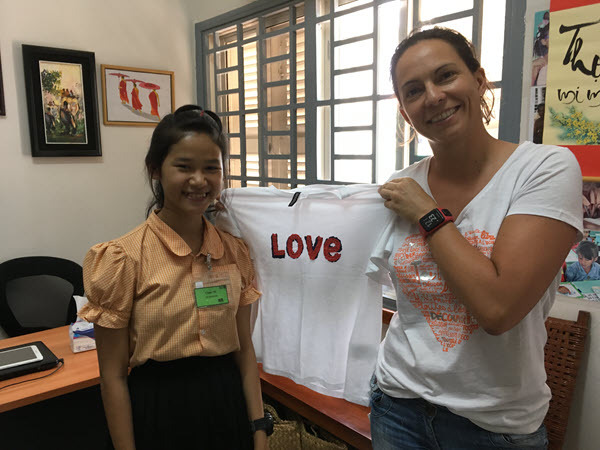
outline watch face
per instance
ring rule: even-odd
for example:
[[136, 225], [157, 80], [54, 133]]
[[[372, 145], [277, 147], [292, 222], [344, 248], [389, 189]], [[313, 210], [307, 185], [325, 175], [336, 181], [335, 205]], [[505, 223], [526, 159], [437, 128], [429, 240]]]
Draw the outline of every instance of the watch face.
[[420, 223], [423, 228], [426, 232], [433, 230], [436, 226], [440, 224], [444, 221], [444, 217], [439, 210], [435, 209], [430, 212], [424, 216], [420, 219]]

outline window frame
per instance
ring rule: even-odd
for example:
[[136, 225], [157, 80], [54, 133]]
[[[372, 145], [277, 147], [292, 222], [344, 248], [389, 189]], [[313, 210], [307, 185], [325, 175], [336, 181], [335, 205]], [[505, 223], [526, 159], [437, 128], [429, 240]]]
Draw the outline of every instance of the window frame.
[[[359, 99], [335, 99], [333, 88], [329, 100], [317, 100], [317, 77], [305, 76], [305, 178], [276, 179], [266, 176], [266, 162], [274, 155], [265, 155], [264, 145], [259, 145], [259, 161], [265, 162], [259, 168], [259, 176], [255, 178], [244, 176], [247, 172], [243, 134], [245, 128], [244, 115], [240, 114], [240, 133], [230, 134], [231, 137], [240, 137], [240, 164], [242, 176], [242, 186], [246, 186], [246, 180], [252, 180], [263, 186], [273, 182], [287, 183], [294, 187], [300, 184], [348, 184], [335, 180], [334, 161], [340, 159], [371, 160], [371, 182], [375, 182], [377, 167], [377, 102], [391, 96], [378, 94], [377, 87], [377, 16], [377, 7], [392, 0], [377, 0], [365, 5], [361, 4], [336, 13], [332, 7], [329, 13], [316, 17], [316, 0], [304, 0], [304, 21], [300, 24], [293, 23], [296, 0], [260, 0], [195, 25], [196, 47], [196, 75], [198, 104], [208, 105], [208, 87], [212, 81], [206, 82], [208, 45], [205, 34], [259, 17], [260, 25], [259, 32], [264, 32], [263, 16], [289, 6], [290, 22], [287, 28], [290, 34], [290, 86], [295, 85], [295, 72], [291, 55], [295, 52], [295, 31], [300, 28], [312, 31], [305, 34], [305, 74], [316, 74], [316, 33], [312, 33], [318, 23], [367, 8], [374, 8], [374, 28], [371, 34], [374, 46], [373, 63], [369, 65], [373, 71], [373, 94], [360, 98], [373, 102], [373, 124], [361, 128], [372, 130], [372, 155], [335, 155], [334, 138], [336, 131], [347, 131], [355, 127], [334, 127], [333, 107], [330, 107], [329, 152], [332, 180], [322, 180], [317, 175], [317, 137], [316, 115], [317, 107], [358, 101]], [[520, 0], [506, 0], [502, 80], [492, 80], [497, 88], [502, 88], [499, 117], [499, 138], [515, 142], [519, 139], [521, 80], [522, 46], [515, 45], [518, 40], [506, 38], [524, 34], [524, 25], [519, 23], [523, 16], [525, 7]], [[411, 0], [410, 5], [413, 28], [420, 26], [473, 16], [473, 42], [479, 53], [482, 34], [483, 0], [474, 0], [473, 8], [423, 21], [418, 20], [419, 0]], [[416, 155], [416, 144], [414, 140], [409, 144], [407, 153], [396, 138], [396, 169], [403, 168], [406, 155], [410, 165], [424, 157]], [[335, 70], [333, 52], [335, 47], [342, 44], [330, 39], [330, 82], [341, 73], [352, 72], [358, 69]], [[296, 127], [291, 127], [290, 142], [291, 177], [296, 175]], [[240, 107], [244, 104], [243, 71], [242, 55], [238, 54], [238, 86]], [[265, 138], [260, 113], [264, 113], [259, 104], [259, 143]], [[408, 30], [407, 20], [401, 18], [399, 32], [405, 35]], [[231, 47], [242, 45], [242, 26], [237, 28], [237, 41]], [[261, 38], [279, 34], [279, 32], [264, 33]], [[297, 103], [281, 109], [298, 108]], [[351, 38], [341, 42], [346, 43], [358, 38]], [[261, 51], [262, 45], [258, 45], [257, 51]], [[230, 47], [224, 46], [220, 50]]]
[[[258, 66], [258, 89], [265, 89], [280, 86], [290, 86], [291, 100], [289, 104], [282, 106], [267, 106], [263, 95], [258, 95], [258, 106], [248, 111], [258, 114], [257, 140], [258, 144], [258, 177], [248, 176], [247, 166], [246, 131], [245, 115], [239, 112], [239, 133], [228, 133], [230, 138], [240, 138], [240, 155], [230, 156], [230, 159], [240, 160], [241, 176], [229, 176], [230, 179], [239, 180], [244, 187], [250, 181], [265, 187], [269, 183], [277, 183], [290, 184], [292, 188], [300, 184], [312, 184], [316, 182], [310, 174], [308, 161], [306, 161], [306, 179], [298, 179], [297, 168], [297, 134], [296, 111], [300, 108], [306, 110], [306, 104], [297, 104], [296, 99], [296, 60], [294, 56], [296, 49], [296, 30], [306, 28], [305, 22], [295, 23], [295, 4], [307, 2], [302, 0], [270, 1], [266, 0], [254, 3], [209, 20], [196, 24], [196, 63], [197, 95], [199, 104], [213, 107], [208, 91], [209, 86], [213, 86], [216, 98], [217, 86], [216, 77], [221, 73], [233, 70], [238, 70], [238, 89], [219, 91], [219, 95], [230, 93], [238, 94], [239, 111], [245, 110], [243, 46], [256, 42]], [[289, 36], [289, 49], [290, 77], [286, 82], [276, 81], [266, 82], [263, 65], [285, 59], [285, 57], [277, 56], [267, 58], [262, 43], [266, 39], [283, 34], [281, 30], [266, 32], [264, 17], [285, 7], [289, 7], [289, 24], [285, 29]], [[231, 48], [239, 48], [237, 65], [221, 69], [213, 68], [212, 79], [206, 82], [207, 66], [206, 56]], [[284, 111], [295, 111], [290, 116], [290, 132], [267, 131], [266, 122], [269, 112]], [[290, 136], [290, 155], [280, 155], [268, 154], [266, 142], [270, 136]], [[291, 160], [291, 169], [290, 178], [268, 177], [268, 161], [282, 160]], [[217, 47], [214, 32], [235, 25], [237, 37], [234, 43]], [[243, 40], [243, 23], [258, 17], [258, 31], [255, 37]], [[213, 34], [214, 49], [208, 49], [208, 39], [203, 38], [207, 34]], [[226, 117], [234, 114], [218, 112], [215, 107], [215, 112]]]

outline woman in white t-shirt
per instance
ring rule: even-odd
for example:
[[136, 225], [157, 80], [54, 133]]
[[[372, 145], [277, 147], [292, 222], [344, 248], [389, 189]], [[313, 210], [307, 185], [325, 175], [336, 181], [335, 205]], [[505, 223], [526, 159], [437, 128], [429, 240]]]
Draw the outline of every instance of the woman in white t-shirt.
[[398, 310], [381, 345], [375, 374], [372, 380], [371, 421], [374, 449], [459, 449], [515, 448], [544, 449], [548, 444], [543, 422], [551, 393], [545, 383], [543, 349], [546, 338], [544, 323], [554, 299], [560, 268], [572, 244], [581, 236], [581, 173], [575, 157], [566, 149], [527, 142], [519, 145], [494, 139], [485, 129], [484, 122], [489, 123], [492, 107], [485, 98], [491, 87], [470, 43], [460, 34], [450, 29], [435, 28], [414, 32], [398, 46], [391, 62], [392, 77], [402, 116], [412, 128], [428, 139], [434, 155], [395, 174], [379, 189], [386, 206], [401, 216], [394, 229], [383, 239], [373, 260], [389, 271], [396, 289]]

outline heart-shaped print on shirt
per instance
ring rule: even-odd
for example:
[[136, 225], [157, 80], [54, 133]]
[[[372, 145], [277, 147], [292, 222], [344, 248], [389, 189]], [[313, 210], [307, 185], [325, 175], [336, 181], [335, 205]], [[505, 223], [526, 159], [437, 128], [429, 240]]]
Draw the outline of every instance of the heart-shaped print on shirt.
[[[423, 237], [419, 234], [414, 234], [407, 237], [394, 256], [394, 266], [400, 290], [413, 306], [419, 310], [427, 321], [436, 339], [441, 345], [444, 352], [469, 339], [472, 334], [479, 326], [472, 314], [460, 303], [449, 289]], [[489, 258], [495, 241], [494, 236], [484, 231], [476, 230], [463, 234], [469, 243], [477, 248]]]

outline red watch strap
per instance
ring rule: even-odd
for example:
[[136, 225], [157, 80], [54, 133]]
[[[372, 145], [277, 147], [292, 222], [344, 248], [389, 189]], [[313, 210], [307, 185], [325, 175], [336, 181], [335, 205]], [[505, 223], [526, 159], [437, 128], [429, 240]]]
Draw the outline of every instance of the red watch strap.
[[[449, 222], [454, 222], [454, 218], [451, 212], [446, 209], [436, 208], [422, 217], [419, 221], [419, 228], [420, 232], [425, 239], [430, 235], [434, 233]], [[435, 210], [439, 212], [443, 218], [443, 220], [439, 222], [436, 226], [428, 231], [422, 226], [421, 221], [425, 218], [435, 212]]]

